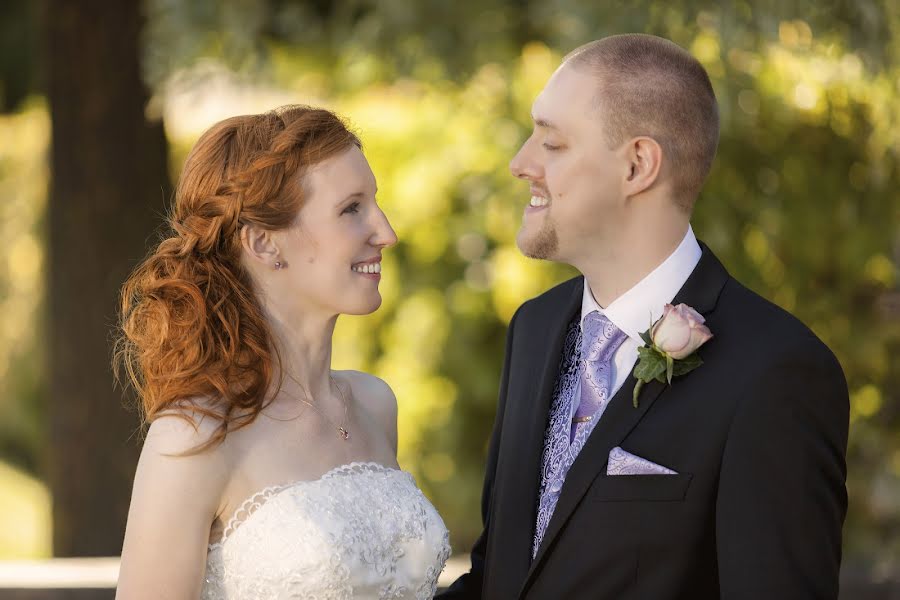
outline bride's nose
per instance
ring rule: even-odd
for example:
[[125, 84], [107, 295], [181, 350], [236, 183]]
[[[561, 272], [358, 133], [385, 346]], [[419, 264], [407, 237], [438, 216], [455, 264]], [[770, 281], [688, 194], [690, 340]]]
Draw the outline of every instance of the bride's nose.
[[374, 230], [369, 242], [374, 246], [385, 247], [389, 247], [397, 244], [398, 238], [396, 234], [383, 211], [379, 208], [375, 217]]

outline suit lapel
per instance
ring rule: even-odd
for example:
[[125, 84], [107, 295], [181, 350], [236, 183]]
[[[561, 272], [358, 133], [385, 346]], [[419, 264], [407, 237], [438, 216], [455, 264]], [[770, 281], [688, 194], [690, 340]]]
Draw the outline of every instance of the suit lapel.
[[524, 581], [531, 561], [531, 552], [536, 519], [544, 438], [548, 422], [550, 406], [568, 326], [580, 310], [583, 291], [583, 279], [579, 278], [562, 306], [557, 305], [553, 313], [535, 321], [545, 323], [545, 328], [534, 328], [527, 331], [529, 338], [524, 351], [531, 355], [528, 360], [523, 361], [528, 391], [532, 394], [521, 402], [522, 410], [517, 422], [521, 428], [510, 446], [515, 454], [507, 456], [516, 461], [509, 472], [514, 482], [514, 496], [518, 501], [502, 507], [507, 525], [502, 536], [505, 558], [503, 562], [510, 568], [508, 576], [519, 582]]
[[529, 579], [541, 562], [548, 549], [595, 479], [605, 468], [610, 450], [621, 442], [639, 422], [666, 387], [655, 381], [645, 385], [640, 395], [639, 408], [635, 409], [632, 402], [632, 394], [637, 381], [630, 376], [615, 395], [567, 474], [560, 497], [535, 558], [529, 570]]
[[[626, 381], [614, 396], [567, 475], [560, 497], [535, 558], [530, 567], [522, 592], [525, 592], [537, 569], [557, 536], [595, 479], [605, 472], [610, 450], [621, 443], [668, 387], [655, 381], [646, 384], [640, 394], [639, 408], [633, 408], [632, 395], [637, 380], [630, 374]], [[713, 310], [719, 295], [728, 278], [728, 273], [708, 248], [701, 242], [702, 256], [691, 275], [673, 300], [673, 304], [686, 303], [702, 314], [707, 314]]]

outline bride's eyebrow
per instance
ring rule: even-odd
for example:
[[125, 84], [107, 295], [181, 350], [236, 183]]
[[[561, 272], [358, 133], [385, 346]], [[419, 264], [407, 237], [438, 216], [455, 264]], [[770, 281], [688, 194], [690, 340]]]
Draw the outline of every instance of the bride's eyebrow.
[[344, 198], [338, 202], [338, 205], [342, 204], [348, 201], [356, 199], [361, 199], [364, 197], [364, 193], [360, 191], [361, 192], [356, 192], [352, 193]]
[[[356, 199], [356, 200], [365, 198], [365, 193], [362, 191], [358, 191], [352, 193], [345, 197], [337, 203], [339, 205], [351, 200], [352, 199]], [[378, 190], [379, 192], [377, 185], [375, 188], [375, 193], [377, 196]]]

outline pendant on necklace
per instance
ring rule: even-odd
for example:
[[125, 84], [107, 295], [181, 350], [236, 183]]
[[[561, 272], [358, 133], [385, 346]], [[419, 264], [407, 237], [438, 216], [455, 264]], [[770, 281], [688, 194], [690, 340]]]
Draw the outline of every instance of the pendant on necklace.
[[339, 427], [339, 433], [341, 437], [345, 440], [349, 440], [350, 436], [350, 434], [348, 430], [347, 430], [343, 427]]

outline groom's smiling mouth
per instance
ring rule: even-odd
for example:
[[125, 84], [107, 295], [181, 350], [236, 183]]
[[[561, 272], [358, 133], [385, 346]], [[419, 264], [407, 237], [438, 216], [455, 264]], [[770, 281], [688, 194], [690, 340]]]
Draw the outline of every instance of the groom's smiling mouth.
[[543, 210], [550, 206], [551, 202], [549, 193], [543, 191], [538, 189], [532, 188], [531, 191], [531, 198], [529, 203], [525, 210], [526, 214]]

